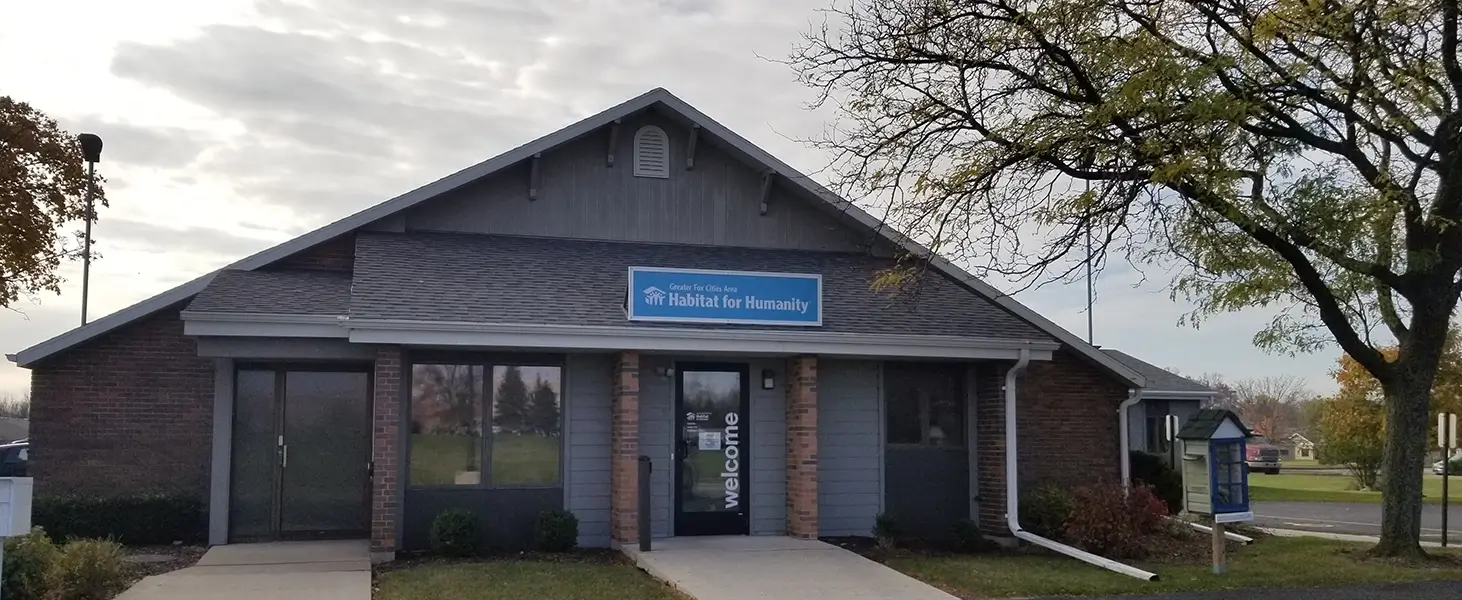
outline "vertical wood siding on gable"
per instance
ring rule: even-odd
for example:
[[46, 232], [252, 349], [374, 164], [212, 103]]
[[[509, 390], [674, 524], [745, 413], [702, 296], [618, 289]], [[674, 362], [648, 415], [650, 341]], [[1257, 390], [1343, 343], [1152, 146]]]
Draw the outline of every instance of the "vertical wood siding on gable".
[[826, 536], [870, 536], [876, 515], [880, 512], [883, 487], [881, 464], [883, 460], [881, 404], [882, 398], [879, 362], [826, 360], [819, 365], [818, 398], [819, 502], [819, 535]]
[[[685, 169], [688, 129], [653, 113], [642, 113], [622, 123], [614, 167], [606, 166], [608, 129], [596, 131], [543, 154], [540, 163], [541, 184], [537, 200], [528, 200], [529, 166], [526, 161], [410, 210], [406, 217], [406, 230], [525, 235], [622, 241], [838, 251], [863, 251], [871, 235], [858, 233], [806, 201], [791, 196], [784, 181], [774, 186], [765, 216], [760, 214], [762, 174], [714, 146], [703, 135], [697, 145], [694, 170]], [[633, 177], [632, 142], [636, 130], [647, 123], [661, 126], [671, 141], [671, 170], [669, 179]]]
[[583, 547], [608, 547], [610, 543], [610, 440], [612, 384], [611, 375], [613, 356], [597, 354], [569, 354], [566, 363], [566, 403], [568, 415], [567, 482], [567, 508], [579, 519], [579, 545]]

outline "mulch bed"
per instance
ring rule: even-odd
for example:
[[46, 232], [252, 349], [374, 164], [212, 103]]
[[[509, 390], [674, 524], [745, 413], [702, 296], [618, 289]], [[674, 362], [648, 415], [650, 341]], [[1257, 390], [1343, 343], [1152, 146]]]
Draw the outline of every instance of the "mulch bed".
[[[1169, 530], [1163, 533], [1150, 536], [1145, 542], [1149, 553], [1140, 560], [1164, 564], [1205, 564], [1211, 560], [1211, 534], [1174, 523]], [[879, 546], [873, 538], [850, 536], [846, 537], [824, 537], [822, 541], [852, 551], [877, 562], [884, 563], [893, 558], [916, 556], [952, 556], [962, 554], [948, 547], [915, 540], [899, 540], [896, 548], [888, 549]], [[995, 545], [981, 554], [1000, 554], [1013, 556], [1036, 554], [1051, 554], [1051, 550], [1022, 542], [1018, 547], [1012, 548]], [[1238, 552], [1244, 545], [1230, 540], [1227, 545], [1228, 552]], [[1257, 530], [1243, 530], [1241, 534], [1256, 538], [1265, 535]]]
[[410, 553], [398, 553], [397, 559], [391, 562], [375, 565], [374, 572], [378, 574], [395, 570], [414, 568], [429, 565], [462, 564], [501, 561], [519, 561], [598, 564], [629, 564], [629, 558], [619, 551], [608, 549], [577, 549], [567, 552], [555, 553], [531, 551], [490, 551], [474, 557], [446, 557], [433, 555], [424, 552]]
[[[182, 545], [168, 545], [164, 546], [125, 546], [122, 569], [130, 585], [146, 577], [170, 572], [191, 566], [197, 562], [208, 549], [204, 546]], [[153, 557], [167, 557], [167, 560], [152, 560]]]

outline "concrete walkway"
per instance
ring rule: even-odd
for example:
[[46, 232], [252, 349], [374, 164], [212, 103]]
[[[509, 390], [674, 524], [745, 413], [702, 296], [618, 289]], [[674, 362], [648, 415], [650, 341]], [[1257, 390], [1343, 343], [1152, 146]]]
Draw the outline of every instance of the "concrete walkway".
[[362, 540], [347, 541], [289, 542], [216, 546], [210, 549], [195, 566], [164, 574], [146, 578], [119, 596], [118, 600], [278, 600], [307, 598], [321, 600], [369, 600], [371, 593], [371, 571], [368, 543]]
[[714, 537], [682, 537], [655, 541], [652, 552], [642, 553], [635, 547], [625, 547], [624, 552], [633, 558], [640, 568], [697, 600], [804, 600], [808, 598], [934, 600], [957, 600], [953, 596], [854, 553], [822, 542], [769, 536], [720, 536]]
[[1360, 584], [1343, 588], [1287, 588], [1168, 593], [1156, 595], [1132, 595], [1073, 598], [1069, 596], [1044, 598], [1039, 600], [1455, 600], [1462, 596], [1462, 582], [1452, 581], [1367, 584]]

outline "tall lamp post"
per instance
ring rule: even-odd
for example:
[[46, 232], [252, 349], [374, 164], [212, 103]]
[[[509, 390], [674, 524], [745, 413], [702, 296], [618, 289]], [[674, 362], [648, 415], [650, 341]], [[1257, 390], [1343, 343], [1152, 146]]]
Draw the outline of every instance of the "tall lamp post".
[[88, 164], [88, 182], [86, 195], [85, 231], [83, 255], [83, 270], [81, 316], [81, 321], [84, 326], [87, 322], [87, 313], [89, 290], [89, 270], [91, 259], [91, 230], [94, 217], [95, 177], [95, 164], [99, 162], [103, 144], [102, 140], [99, 136], [89, 133], [83, 133], [78, 136], [85, 160]]

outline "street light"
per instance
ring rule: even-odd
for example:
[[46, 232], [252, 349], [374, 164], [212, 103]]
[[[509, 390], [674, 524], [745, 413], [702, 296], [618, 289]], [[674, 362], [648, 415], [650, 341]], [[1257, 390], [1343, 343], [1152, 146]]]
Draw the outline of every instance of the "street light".
[[99, 162], [103, 144], [102, 140], [99, 136], [89, 133], [83, 133], [78, 136], [85, 160], [88, 164], [88, 183], [86, 195], [85, 232], [83, 255], [83, 283], [81, 313], [81, 321], [84, 326], [87, 322], [87, 309], [89, 290], [89, 270], [91, 259], [91, 230], [94, 217], [95, 175], [95, 164]]

